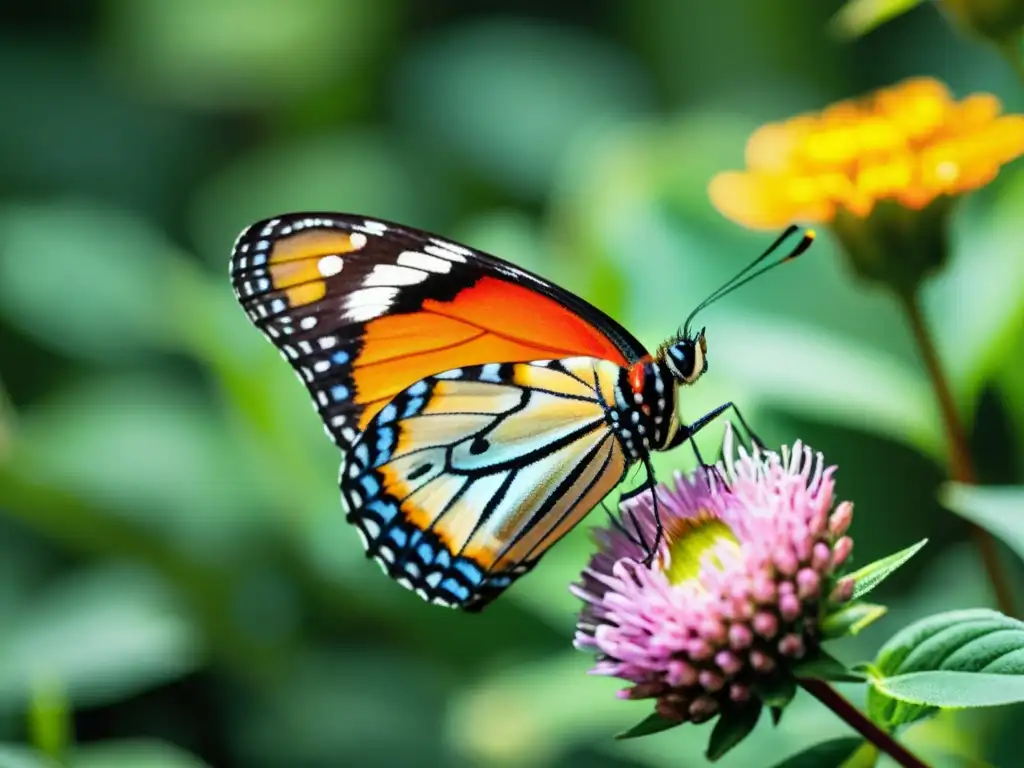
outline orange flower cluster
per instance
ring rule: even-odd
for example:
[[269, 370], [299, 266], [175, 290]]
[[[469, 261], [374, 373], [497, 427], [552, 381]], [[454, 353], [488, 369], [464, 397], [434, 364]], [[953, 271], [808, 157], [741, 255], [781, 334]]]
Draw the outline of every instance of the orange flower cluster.
[[952, 196], [984, 186], [995, 177], [1001, 167], [1024, 153], [1024, 115], [1000, 115], [1001, 105], [993, 95], [978, 93], [956, 102], [942, 83], [930, 78], [913, 78], [860, 99], [837, 102], [820, 113], [797, 116], [787, 121], [763, 126], [750, 137], [746, 149], [747, 171], [721, 173], [712, 180], [709, 191], [712, 202], [725, 216], [747, 227], [773, 229], [798, 221], [830, 223], [843, 209], [858, 218], [868, 217], [879, 201], [890, 200], [908, 209], [920, 210], [942, 196]]

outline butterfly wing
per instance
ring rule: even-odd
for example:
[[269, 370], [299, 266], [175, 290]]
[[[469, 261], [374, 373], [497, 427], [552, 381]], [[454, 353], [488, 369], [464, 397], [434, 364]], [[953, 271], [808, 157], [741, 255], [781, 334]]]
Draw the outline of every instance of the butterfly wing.
[[626, 373], [619, 365], [591, 358], [576, 358], [543, 363], [495, 364], [458, 369], [427, 377], [407, 388], [377, 413], [355, 446], [339, 480], [350, 520], [360, 529], [367, 550], [391, 576], [432, 603], [478, 611], [530, 568], [622, 479], [629, 463], [609, 423], [616, 381]]
[[585, 301], [539, 277], [499, 259], [412, 228], [353, 215], [330, 213], [290, 214], [251, 225], [237, 238], [232, 257], [231, 280], [237, 297], [250, 318], [287, 359], [308, 387], [331, 438], [344, 449], [352, 448], [361, 431], [395, 395], [431, 375], [457, 367], [581, 356], [589, 356], [625, 365], [647, 354], [642, 345], [615, 321]]

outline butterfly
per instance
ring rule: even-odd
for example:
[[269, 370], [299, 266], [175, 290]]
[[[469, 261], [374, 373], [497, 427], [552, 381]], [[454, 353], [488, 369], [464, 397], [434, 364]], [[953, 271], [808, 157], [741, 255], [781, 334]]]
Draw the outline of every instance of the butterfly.
[[[707, 369], [706, 331], [690, 332], [690, 322], [701, 308], [775, 264], [754, 270], [797, 229], [791, 226], [769, 249], [695, 309], [681, 330], [652, 354], [618, 322], [569, 291], [499, 258], [407, 226], [349, 213], [292, 213], [261, 221], [245, 228], [234, 244], [230, 272], [233, 290], [248, 317], [279, 350], [305, 383], [330, 437], [343, 453], [339, 482], [347, 519], [359, 531], [366, 551], [388, 575], [432, 603], [478, 612], [527, 572], [639, 463], [653, 482], [649, 453], [679, 446], [733, 404], [726, 403], [689, 425], [675, 415], [679, 389], [694, 384]], [[811, 245], [812, 231], [782, 261], [791, 259]]]

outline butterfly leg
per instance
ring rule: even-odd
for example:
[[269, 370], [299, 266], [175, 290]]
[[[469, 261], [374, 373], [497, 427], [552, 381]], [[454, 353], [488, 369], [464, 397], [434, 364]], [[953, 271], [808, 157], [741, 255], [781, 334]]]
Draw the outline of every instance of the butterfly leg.
[[631, 531], [622, 520], [623, 514], [620, 509], [619, 515], [616, 515], [603, 500], [601, 505], [607, 516], [610, 526], [623, 535], [630, 543], [647, 552], [648, 550], [647, 544], [638, 520], [632, 511], [628, 511], [629, 520], [632, 525]]
[[[693, 444], [694, 451], [700, 461], [699, 451], [693, 441], [696, 433], [727, 410], [732, 410], [742, 430], [738, 428], [734, 421], [733, 426], [734, 431], [741, 435], [741, 441], [744, 435], [752, 448], [763, 450], [765, 446], [764, 441], [754, 432], [736, 404], [730, 401], [716, 408], [690, 425], [682, 425], [672, 441], [664, 450], [673, 448], [688, 440]], [[706, 466], [702, 460], [701, 464]]]
[[650, 567], [661, 544], [664, 532], [664, 529], [660, 515], [658, 505], [658, 495], [653, 467], [651, 463], [649, 454], [644, 454], [643, 461], [647, 474], [647, 484], [650, 488], [652, 501], [652, 507], [655, 524], [655, 534], [653, 544], [647, 552], [644, 562], [645, 566]]
[[[760, 450], [764, 450], [766, 446], [762, 439], [751, 428], [739, 409], [734, 403], [730, 403], [732, 409], [736, 418], [743, 429], [743, 433], [745, 433], [751, 447]], [[735, 432], [740, 433], [734, 423], [733, 427]]]
[[[645, 553], [643, 563], [646, 567], [650, 567], [659, 548], [663, 534], [663, 526], [660, 517], [654, 472], [648, 455], [644, 455], [641, 460], [647, 473], [647, 478], [641, 485], [620, 496], [620, 517], [627, 514], [634, 533], [627, 531], [624, 523], [620, 520], [613, 519], [613, 525], [619, 530], [633, 543], [640, 547]], [[634, 512], [626, 506], [624, 510], [622, 504], [645, 492], [651, 493], [654, 520], [655, 524], [654, 539], [653, 543], [649, 544], [643, 532], [643, 528]]]
[[728, 410], [732, 409], [755, 445], [763, 445], [749, 427], [736, 405], [731, 401], [719, 406], [690, 424], [682, 424], [673, 439], [664, 449], [667, 450], [678, 446], [684, 442], [689, 441], [699, 464], [706, 474], [709, 485], [713, 477], [721, 484], [726, 485], [725, 480], [717, 466], [706, 463], [694, 438], [697, 433]]

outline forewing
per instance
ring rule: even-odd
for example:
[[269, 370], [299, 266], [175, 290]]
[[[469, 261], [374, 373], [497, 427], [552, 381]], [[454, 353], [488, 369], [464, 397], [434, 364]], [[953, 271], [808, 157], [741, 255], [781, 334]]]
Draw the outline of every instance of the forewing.
[[253, 224], [238, 237], [232, 257], [231, 276], [235, 293], [250, 319], [278, 348], [306, 384], [333, 440], [347, 450], [379, 411], [398, 393], [439, 372], [467, 366], [580, 356], [597, 357], [623, 366], [645, 354], [644, 347], [611, 318], [573, 294], [500, 259], [412, 228], [348, 214], [314, 213], [287, 215]]

